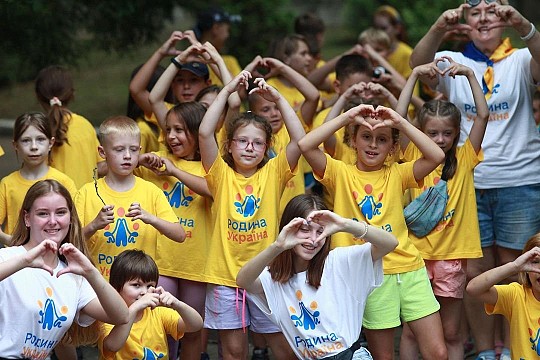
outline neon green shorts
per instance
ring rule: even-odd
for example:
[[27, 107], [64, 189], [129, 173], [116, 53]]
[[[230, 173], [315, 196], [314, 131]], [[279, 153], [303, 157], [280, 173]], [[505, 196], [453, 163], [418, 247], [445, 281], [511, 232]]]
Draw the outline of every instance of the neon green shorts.
[[382, 285], [374, 290], [369, 296], [366, 303], [363, 320], [363, 326], [368, 329], [377, 330], [393, 328], [399, 326], [402, 320], [408, 322], [416, 320], [437, 312], [441, 308], [433, 293], [426, 269], [427, 268], [423, 267], [421, 269], [399, 274], [384, 275], [384, 279]]

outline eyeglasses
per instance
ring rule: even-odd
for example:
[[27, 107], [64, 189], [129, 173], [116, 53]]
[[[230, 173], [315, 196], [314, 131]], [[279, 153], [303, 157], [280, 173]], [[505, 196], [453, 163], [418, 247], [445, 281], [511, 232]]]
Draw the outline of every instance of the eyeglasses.
[[[466, 3], [472, 7], [478, 6], [480, 4], [482, 0], [466, 0]], [[490, 4], [495, 2], [498, 0], [484, 0], [486, 4]]]
[[242, 150], [247, 149], [250, 144], [254, 150], [260, 152], [265, 150], [267, 145], [265, 142], [259, 140], [249, 141], [248, 139], [244, 138], [233, 138], [232, 140], [238, 150]]

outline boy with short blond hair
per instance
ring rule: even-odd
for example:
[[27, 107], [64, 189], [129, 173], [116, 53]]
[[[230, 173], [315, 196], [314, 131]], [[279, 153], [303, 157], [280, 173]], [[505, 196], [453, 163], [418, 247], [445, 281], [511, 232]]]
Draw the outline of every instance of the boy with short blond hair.
[[182, 242], [185, 238], [185, 233], [162, 191], [155, 185], [134, 175], [133, 171], [138, 164], [140, 148], [140, 131], [135, 121], [125, 116], [117, 116], [104, 120], [99, 129], [101, 144], [98, 148], [99, 154], [107, 162], [108, 172], [105, 177], [83, 185], [75, 197], [75, 202], [93, 261], [105, 278], [109, 277], [110, 267], [116, 255], [127, 249], [143, 249], [148, 255], [155, 257], [157, 241], [173, 241]]

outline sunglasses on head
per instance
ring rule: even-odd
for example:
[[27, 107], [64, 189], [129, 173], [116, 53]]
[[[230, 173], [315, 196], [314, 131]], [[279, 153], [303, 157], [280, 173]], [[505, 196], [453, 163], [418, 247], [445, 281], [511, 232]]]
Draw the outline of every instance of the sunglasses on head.
[[[480, 4], [482, 0], [466, 0], [466, 3], [472, 7], [478, 6]], [[484, 0], [486, 4], [490, 4], [495, 2], [498, 0]]]

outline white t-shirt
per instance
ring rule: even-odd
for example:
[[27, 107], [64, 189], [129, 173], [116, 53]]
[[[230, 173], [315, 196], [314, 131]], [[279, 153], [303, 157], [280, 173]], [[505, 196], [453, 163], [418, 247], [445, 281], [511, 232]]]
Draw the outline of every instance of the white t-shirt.
[[[67, 266], [63, 262], [59, 262], [52, 277], [46, 270], [31, 268], [25, 268], [8, 277], [0, 282], [0, 356], [7, 357], [37, 359], [45, 359], [61, 339], [74, 320], [82, 326], [89, 326], [95, 319], [79, 316], [79, 310], [85, 306], [97, 296], [85, 278], [74, 274], [66, 274], [56, 277], [56, 273]], [[6, 261], [14, 256], [25, 253], [26, 249], [22, 246], [0, 248], [0, 262]]]
[[329, 253], [325, 263], [320, 287], [317, 289], [307, 284], [306, 272], [298, 273], [286, 283], [273, 282], [267, 269], [259, 276], [264, 289], [264, 294], [250, 295], [255, 302], [280, 328], [298, 358], [305, 359], [332, 356], [350, 347], [359, 338], [366, 299], [373, 289], [381, 285], [383, 278], [382, 260], [373, 261], [371, 255], [371, 244], [367, 244], [336, 248]]
[[[475, 167], [474, 179], [476, 189], [506, 188], [540, 183], [540, 135], [535, 125], [532, 110], [532, 97], [536, 88], [530, 70], [531, 55], [528, 49], [519, 49], [509, 56], [494, 64], [494, 91], [488, 102], [490, 117], [482, 145], [485, 160]], [[462, 115], [460, 145], [464, 142], [470, 132], [476, 113], [471, 89], [466, 76], [456, 76], [455, 79], [446, 76], [439, 78], [438, 90], [445, 94], [450, 102], [454, 103], [460, 110]], [[455, 61], [471, 68], [474, 72], [479, 84], [482, 84], [482, 78], [487, 66], [486, 62], [475, 61], [466, 57], [461, 53], [446, 51], [436, 53], [436, 58], [443, 56], [449, 56]]]

